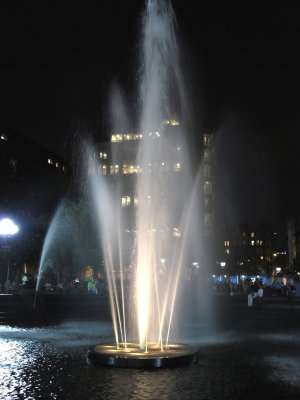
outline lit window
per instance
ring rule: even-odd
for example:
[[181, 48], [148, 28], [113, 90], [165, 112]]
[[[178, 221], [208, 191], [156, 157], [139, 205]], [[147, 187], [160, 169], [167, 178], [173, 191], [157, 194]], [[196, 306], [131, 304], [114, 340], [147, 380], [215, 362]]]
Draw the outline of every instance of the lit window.
[[256, 245], [259, 245], [260, 243], [260, 241], [258, 240], [256, 240]]
[[99, 156], [101, 160], [102, 159], [107, 159], [107, 153], [100, 152]]
[[52, 158], [48, 158], [48, 164], [53, 165], [53, 159]]
[[125, 134], [124, 136], [124, 140], [132, 140], [133, 139], [133, 135], [131, 134]]
[[170, 122], [172, 126], [178, 126], [180, 124], [179, 121], [175, 120], [171, 120]]
[[111, 165], [110, 168], [110, 175], [115, 175], [119, 173], [119, 165]]
[[207, 134], [203, 135], [203, 144], [206, 146], [210, 144], [211, 139], [211, 135]]
[[2, 140], [7, 141], [8, 139], [7, 135], [4, 133], [2, 133], [0, 137]]
[[65, 171], [65, 166], [62, 166], [62, 170]]
[[255, 241], [253, 239], [251, 242], [251, 246], [254, 246], [255, 245]]
[[209, 181], [205, 181], [204, 184], [204, 194], [211, 195], [212, 193], [212, 183]]
[[260, 246], [264, 245], [263, 244], [263, 241], [261, 239], [260, 241]]
[[204, 177], [206, 178], [210, 178], [211, 176], [211, 166], [206, 164], [205, 166], [204, 164]]
[[175, 165], [174, 163], [174, 171], [180, 171], [181, 166], [180, 163], [176, 163]]
[[113, 134], [111, 137], [111, 141], [114, 142], [119, 142], [123, 141], [123, 134]]
[[138, 198], [136, 197], [134, 197], [134, 205], [136, 208], [139, 204]]
[[230, 250], [229, 249], [225, 249], [225, 253], [228, 254], [230, 254]]
[[173, 231], [173, 236], [178, 238], [179, 237], [181, 236], [180, 232], [178, 228], [174, 228]]
[[253, 238], [255, 237], [255, 233], [253, 231], [251, 234], [252, 239]]
[[213, 224], [213, 217], [211, 213], [205, 213], [204, 216], [204, 225], [207, 227], [211, 227]]
[[138, 165], [130, 165], [124, 164], [122, 167], [122, 173], [124, 174], [128, 174], [141, 173], [142, 171], [141, 167]]
[[224, 241], [224, 245], [225, 247], [229, 247], [230, 243], [229, 241]]
[[106, 175], [107, 173], [107, 166], [105, 165], [100, 164], [99, 166], [98, 173], [99, 171], [99, 175]]
[[59, 166], [58, 162], [56, 162], [55, 165], [56, 168], [60, 167]]
[[130, 196], [123, 196], [121, 201], [122, 207], [125, 207], [130, 205], [131, 201], [131, 200]]
[[204, 160], [209, 160], [210, 158], [210, 152], [207, 150], [205, 150], [204, 153]]

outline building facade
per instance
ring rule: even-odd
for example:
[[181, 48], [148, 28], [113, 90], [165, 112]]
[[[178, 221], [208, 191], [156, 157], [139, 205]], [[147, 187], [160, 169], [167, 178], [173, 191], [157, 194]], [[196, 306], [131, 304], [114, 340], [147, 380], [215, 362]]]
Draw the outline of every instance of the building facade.
[[222, 271], [226, 273], [238, 275], [249, 274], [264, 274], [269, 276], [278, 272], [284, 272], [288, 266], [287, 250], [280, 248], [278, 242], [279, 242], [278, 233], [273, 231], [270, 227], [262, 225], [258, 227], [241, 226], [236, 228], [224, 228], [219, 239], [219, 250], [218, 259], [216, 267], [216, 272]]
[[202, 135], [203, 143], [202, 168], [202, 201], [204, 237], [211, 238], [215, 238], [216, 218], [216, 194], [217, 172], [217, 167], [216, 148], [214, 135], [211, 133], [205, 133]]
[[26, 137], [4, 126], [0, 126], [0, 173], [1, 179], [0, 210], [0, 214], [13, 213], [36, 215], [52, 212], [60, 196], [65, 192], [68, 182], [68, 175], [66, 166], [62, 158]]
[[26, 137], [4, 126], [0, 126], [0, 180], [1, 184], [0, 197], [0, 218], [11, 218], [19, 228], [19, 232], [12, 238], [0, 237], [0, 286], [4, 287], [4, 283], [8, 279], [15, 282], [19, 282], [22, 273], [36, 273], [44, 240], [53, 212], [59, 201], [68, 188], [69, 177], [67, 168], [61, 157], [48, 150]]
[[[159, 132], [139, 133], [124, 133], [112, 134], [110, 143], [98, 143], [95, 147], [94, 158], [97, 162], [97, 167], [90, 167], [89, 174], [96, 174], [104, 176], [113, 184], [118, 185], [119, 203], [122, 210], [125, 231], [134, 232], [136, 228], [135, 223], [136, 210], [140, 201], [137, 191], [137, 179], [147, 179], [148, 174], [153, 174], [160, 180], [161, 202], [168, 202], [172, 211], [172, 218], [171, 225], [159, 227], [160, 231], [164, 230], [170, 232], [174, 238], [180, 238], [182, 234], [180, 224], [182, 213], [180, 209], [184, 203], [189, 204], [191, 192], [186, 189], [193, 186], [198, 169], [200, 174], [200, 180], [198, 181], [196, 210], [193, 214], [194, 221], [197, 228], [195, 232], [198, 249], [203, 245], [202, 259], [193, 260], [193, 264], [198, 268], [199, 264], [209, 264], [213, 258], [214, 247], [210, 244], [214, 241], [215, 230], [216, 164], [216, 151], [214, 138], [213, 134], [205, 133], [201, 135], [201, 142], [197, 155], [197, 165], [191, 166], [190, 157], [179, 121], [172, 120], [164, 121], [163, 132], [163, 140]], [[151, 161], [136, 161], [145, 159], [137, 155], [141, 149], [140, 143], [147, 139], [149, 144], [157, 147], [157, 152]], [[151, 202], [151, 192], [147, 196], [147, 201]]]

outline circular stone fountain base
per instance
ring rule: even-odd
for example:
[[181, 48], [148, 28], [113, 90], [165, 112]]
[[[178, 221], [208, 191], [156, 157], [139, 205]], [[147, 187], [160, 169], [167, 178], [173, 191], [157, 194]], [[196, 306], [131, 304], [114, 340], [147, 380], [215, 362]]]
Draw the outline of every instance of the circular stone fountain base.
[[180, 365], [189, 364], [198, 360], [198, 352], [189, 345], [172, 343], [162, 349], [155, 343], [148, 343], [147, 351], [140, 349], [138, 344], [134, 343], [127, 343], [126, 346], [121, 342], [117, 348], [116, 343], [105, 343], [89, 347], [87, 356], [90, 361], [95, 364], [113, 367], [132, 368], [160, 368], [180, 366]]

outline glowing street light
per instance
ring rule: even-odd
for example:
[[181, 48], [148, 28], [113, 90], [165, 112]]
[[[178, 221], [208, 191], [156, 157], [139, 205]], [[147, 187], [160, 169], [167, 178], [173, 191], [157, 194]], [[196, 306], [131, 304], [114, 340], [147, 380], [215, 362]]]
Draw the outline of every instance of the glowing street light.
[[7, 237], [7, 236], [11, 236], [15, 234], [19, 231], [19, 227], [10, 219], [9, 218], [5, 218], [0, 221], [0, 235]]
[[[7, 241], [8, 238], [14, 235], [19, 232], [19, 228], [11, 219], [7, 218], [3, 218], [5, 219], [0, 220], [0, 234], [4, 239], [4, 246], [2, 246], [5, 252], [5, 254], [8, 248]], [[7, 275], [6, 282], [8, 285], [9, 279], [9, 263], [7, 260]]]

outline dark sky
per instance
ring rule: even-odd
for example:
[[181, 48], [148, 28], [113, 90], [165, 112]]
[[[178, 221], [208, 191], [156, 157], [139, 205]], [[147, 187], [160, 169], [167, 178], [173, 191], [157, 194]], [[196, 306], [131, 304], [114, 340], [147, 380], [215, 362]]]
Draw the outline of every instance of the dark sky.
[[[274, 2], [272, 6], [262, 1], [196, 0], [175, 0], [173, 3], [179, 26], [181, 47], [188, 78], [190, 99], [195, 125], [216, 131], [218, 136], [220, 185], [224, 213], [230, 220], [285, 221], [285, 217], [299, 215], [299, 165], [298, 156], [300, 119], [299, 114], [300, 4], [297, 0]], [[0, 30], [1, 57], [0, 70], [0, 121], [60, 153], [64, 153], [71, 146], [70, 137], [76, 127], [84, 125], [91, 131], [100, 132], [105, 137], [108, 117], [107, 98], [111, 84], [116, 78], [124, 85], [131, 103], [136, 101], [131, 89], [136, 79], [137, 38], [142, 1], [70, 2], [43, 1], [11, 2], [1, 1], [0, 10], [1, 19]]]

